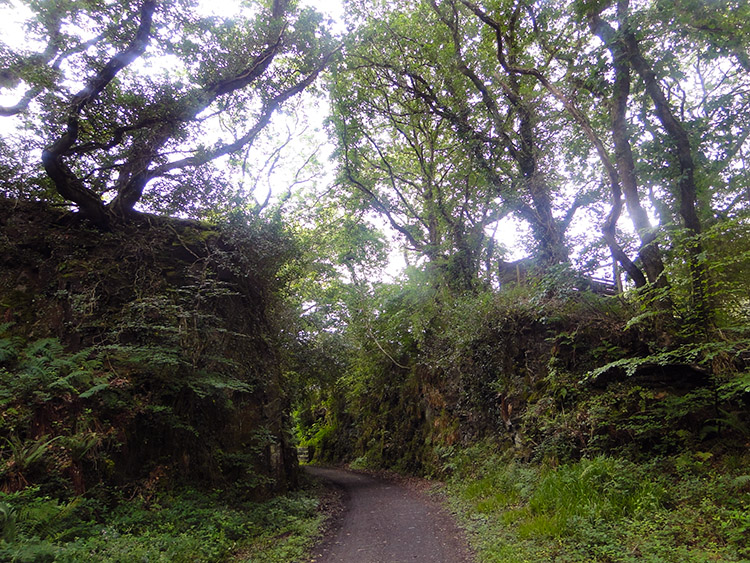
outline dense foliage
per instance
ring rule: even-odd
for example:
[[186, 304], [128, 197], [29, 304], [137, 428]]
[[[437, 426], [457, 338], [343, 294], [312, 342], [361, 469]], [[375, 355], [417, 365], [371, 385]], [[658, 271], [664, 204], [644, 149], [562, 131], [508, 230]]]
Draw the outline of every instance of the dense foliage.
[[[376, 463], [405, 463], [413, 469], [430, 460], [434, 444], [506, 430], [531, 436], [537, 456], [546, 449], [545, 428], [557, 436], [568, 423], [554, 415], [590, 422], [593, 409], [610, 413], [620, 399], [603, 399], [622, 383], [625, 396], [641, 383], [677, 392], [683, 405], [670, 420], [678, 431], [681, 417], [702, 416], [709, 426], [743, 408], [747, 381], [749, 235], [747, 189], [747, 43], [735, 17], [747, 7], [727, 2], [701, 6], [702, 25], [683, 18], [679, 7], [657, 2], [561, 3], [448, 0], [411, 3], [348, 2], [349, 14], [359, 27], [332, 73], [333, 128], [339, 148], [339, 177], [350, 213], [368, 209], [384, 217], [415, 264], [398, 284], [378, 283], [353, 274], [344, 286], [323, 279], [324, 296], [306, 317], [313, 333], [328, 341], [331, 331], [340, 334], [351, 352], [337, 379], [324, 379], [330, 403], [322, 412], [334, 426], [353, 417], [355, 430], [317, 428], [312, 413], [321, 391], [315, 386], [312, 405], [302, 410], [308, 440], [333, 449], [375, 456]], [[601, 272], [607, 261], [601, 247], [607, 248], [615, 271], [624, 270], [635, 290], [615, 300], [587, 295], [586, 287], [597, 288], [583, 274]], [[509, 216], [530, 226], [529, 258], [512, 264], [503, 260], [497, 221]], [[603, 425], [569, 431], [590, 436], [569, 447], [576, 455], [593, 454], [623, 443], [598, 436]], [[621, 223], [626, 208], [632, 225]], [[583, 233], [578, 215], [589, 223]], [[637, 431], [623, 441], [638, 441]]]
[[0, 501], [0, 557], [5, 561], [28, 562], [67, 561], [96, 561], [111, 562], [138, 561], [173, 562], [250, 561], [254, 563], [286, 563], [300, 558], [315, 538], [321, 518], [317, 510], [319, 490], [312, 488], [302, 492], [290, 493], [265, 502], [251, 502], [235, 496], [238, 491], [212, 492], [184, 489], [162, 492], [150, 498], [123, 499], [114, 509], [97, 497], [78, 498], [63, 502], [40, 494], [36, 487], [17, 493], [4, 495]]
[[[273, 225], [227, 226], [221, 231], [188, 222], [165, 221], [92, 238], [92, 230], [71, 224], [54, 225], [66, 216], [37, 204], [2, 201], [0, 216], [3, 231], [0, 291], [4, 322], [0, 326], [0, 487], [7, 493], [41, 482], [45, 494], [79, 495], [101, 484], [115, 484], [134, 494], [147, 494], [178, 482], [216, 484], [241, 479], [249, 497], [285, 488], [295, 482], [295, 466], [287, 432], [286, 395], [279, 366], [278, 328], [272, 320], [280, 270], [294, 255], [292, 247]], [[25, 240], [25, 247], [10, 241]]]
[[[409, 246], [437, 265], [446, 264], [451, 281], [468, 287], [480, 275], [487, 284], [503, 278], [493, 233], [498, 220], [509, 215], [530, 226], [535, 261], [543, 268], [568, 261], [572, 250], [575, 263], [595, 271], [605, 266], [600, 248], [605, 244], [614, 261], [637, 286], [669, 287], [670, 279], [664, 271], [664, 249], [676, 248], [688, 260], [693, 308], [708, 322], [712, 306], [704, 233], [716, 225], [732, 225], [735, 218], [747, 222], [747, 105], [749, 100], [746, 55], [736, 17], [748, 8], [727, 1], [702, 7], [711, 27], [684, 21], [680, 7], [657, 2], [605, 3], [484, 2], [481, 6], [466, 0], [402, 3], [350, 2], [350, 11], [360, 24], [333, 76], [334, 121], [341, 159], [341, 181], [356, 194], [352, 204], [368, 206], [383, 215]], [[622, 226], [623, 203], [627, 208], [632, 224]], [[600, 225], [601, 235], [593, 237], [592, 224]], [[590, 232], [580, 233], [582, 219]]]
[[[177, 474], [189, 485], [228, 485], [235, 495], [259, 495], [295, 482], [289, 419], [313, 458], [450, 478], [452, 495], [488, 561], [739, 560], [748, 557], [747, 444], [750, 437], [750, 65], [749, 4], [739, 1], [346, 0], [348, 32], [337, 46], [321, 15], [290, 0], [245, 1], [232, 17], [205, 16], [198, 1], [27, 1], [26, 44], [0, 46], [0, 88], [17, 99], [0, 111], [12, 124], [0, 143], [0, 189], [5, 196], [1, 243], [6, 269], [0, 278], [0, 454], [2, 549], [12, 542], [51, 553], [61, 549], [54, 532], [36, 526], [36, 507], [83, 528], [90, 501], [120, 507], [123, 491], [148, 505]], [[291, 195], [303, 175], [298, 166], [260, 202], [245, 188], [248, 174], [272, 176], [293, 136], [291, 132], [264, 155], [251, 152], [276, 117], [312, 90], [330, 96], [329, 139], [334, 146], [331, 180]], [[207, 560], [235, 555], [236, 513], [231, 512], [206, 534], [224, 534]], [[158, 540], [188, 533], [168, 513]], [[86, 527], [72, 551], [104, 549]], [[149, 214], [145, 211], [213, 219], [220, 227]], [[173, 503], [177, 510], [203, 512], [187, 492]], [[385, 267], [399, 253], [407, 266], [388, 282]], [[91, 494], [94, 483], [106, 484], [103, 500]], [[130, 512], [115, 513], [119, 535]], [[102, 510], [91, 508], [93, 523], [105, 524]], [[152, 553], [127, 539], [121, 548]], [[159, 518], [147, 508], [132, 519]]]
[[[309, 341], [317, 350], [330, 349], [331, 334], [339, 334], [347, 360], [310, 384], [297, 413], [299, 433], [317, 458], [452, 477], [487, 560], [631, 560], [639, 557], [742, 560], [748, 503], [734, 500], [748, 478], [736, 456], [748, 442], [749, 251], [746, 106], [750, 100], [746, 69], [747, 47], [732, 10], [745, 8], [728, 2], [700, 6], [711, 27], [686, 20], [678, 7], [656, 2], [582, 3], [429, 1], [414, 3], [349, 2], [350, 13], [360, 26], [332, 74], [333, 124], [339, 150], [339, 177], [350, 213], [371, 210], [393, 228], [412, 265], [395, 284], [351, 274], [344, 285], [323, 280], [316, 307], [308, 307]], [[529, 225], [528, 259], [509, 263], [503, 259], [501, 219]], [[585, 275], [600, 274], [608, 262], [628, 275], [627, 293], [611, 298], [590, 293]], [[602, 499], [575, 492], [575, 483], [602, 479]], [[678, 527], [688, 513], [700, 539], [685, 538]], [[480, 472], [487, 475], [486, 491], [465, 494]], [[654, 520], [663, 523], [662, 534], [647, 542]], [[722, 526], [701, 529], [702, 519], [716, 519]], [[617, 554], [624, 541], [631, 551]]]

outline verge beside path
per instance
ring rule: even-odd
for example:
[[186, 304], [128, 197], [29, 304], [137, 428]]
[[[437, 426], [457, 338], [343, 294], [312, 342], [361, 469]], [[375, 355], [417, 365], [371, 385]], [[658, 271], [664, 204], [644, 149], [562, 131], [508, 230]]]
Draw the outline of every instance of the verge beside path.
[[450, 515], [436, 502], [426, 496], [399, 483], [345, 470], [316, 467], [305, 467], [306, 471], [313, 476], [327, 481], [343, 492], [344, 510], [339, 522], [333, 528], [329, 537], [316, 547], [310, 563], [471, 563], [472, 559], [462, 533]]

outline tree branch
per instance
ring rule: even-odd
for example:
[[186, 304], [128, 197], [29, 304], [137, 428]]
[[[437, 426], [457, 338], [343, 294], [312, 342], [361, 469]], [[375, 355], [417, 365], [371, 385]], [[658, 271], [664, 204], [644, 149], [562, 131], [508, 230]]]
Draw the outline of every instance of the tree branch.
[[114, 55], [86, 86], [73, 97], [67, 117], [67, 128], [65, 133], [55, 142], [43, 150], [42, 162], [47, 173], [54, 183], [59, 193], [65, 198], [79, 205], [82, 212], [97, 225], [105, 228], [108, 224], [108, 220], [103, 202], [95, 193], [86, 187], [63, 160], [77, 140], [79, 129], [79, 114], [87, 104], [94, 100], [109, 83], [113, 80], [117, 73], [143, 54], [149, 42], [153, 15], [156, 8], [156, 0], [144, 0], [140, 10], [140, 24], [133, 41], [123, 50]]

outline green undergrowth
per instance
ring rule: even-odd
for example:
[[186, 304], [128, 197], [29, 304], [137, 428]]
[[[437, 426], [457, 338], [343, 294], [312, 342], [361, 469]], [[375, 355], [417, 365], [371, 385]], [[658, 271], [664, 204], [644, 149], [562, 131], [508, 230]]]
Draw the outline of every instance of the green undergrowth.
[[749, 561], [750, 555], [750, 454], [725, 456], [719, 461], [709, 452], [694, 452], [637, 463], [614, 457], [601, 456], [556, 466], [523, 463], [490, 454], [488, 446], [477, 446], [456, 456], [455, 463], [457, 470], [447, 489], [452, 504], [468, 530], [479, 561], [513, 563], [544, 561], [567, 562], [676, 562]]
[[303, 489], [260, 503], [240, 500], [230, 491], [207, 492], [190, 489], [162, 493], [152, 498], [122, 499], [112, 507], [93, 496], [81, 497], [60, 501], [41, 494], [37, 487], [10, 494], [0, 493], [0, 561], [17, 562], [212, 562], [227, 561], [269, 563], [287, 563], [302, 558], [318, 534], [322, 518], [318, 510], [320, 490], [313, 485], [306, 485]]

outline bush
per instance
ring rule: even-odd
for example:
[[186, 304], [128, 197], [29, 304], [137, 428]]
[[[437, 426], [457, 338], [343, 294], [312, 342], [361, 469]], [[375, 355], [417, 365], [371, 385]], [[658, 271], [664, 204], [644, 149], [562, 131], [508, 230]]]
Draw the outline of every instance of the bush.
[[224, 561], [228, 559], [243, 560], [252, 553], [252, 561], [285, 562], [299, 558], [316, 536], [321, 519], [317, 511], [319, 490], [309, 488], [262, 503], [236, 501], [239, 496], [233, 490], [226, 493], [199, 491], [188, 489], [161, 494], [147, 502], [141, 498], [106, 506], [91, 498], [79, 497], [64, 503], [42, 496], [38, 489], [29, 489], [11, 494], [0, 494], [0, 560], [13, 562], [62, 561], [121, 562], [126, 561], [201, 562]]

